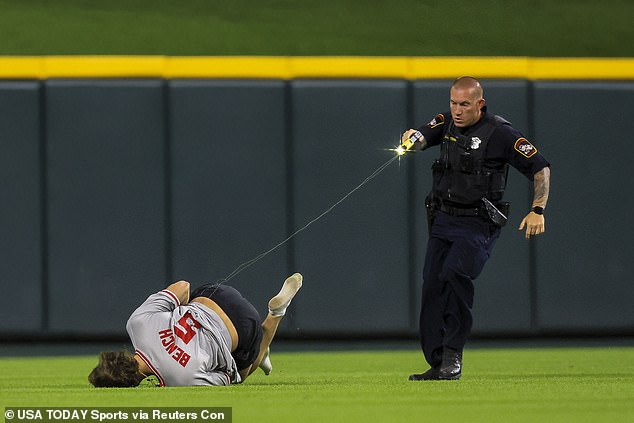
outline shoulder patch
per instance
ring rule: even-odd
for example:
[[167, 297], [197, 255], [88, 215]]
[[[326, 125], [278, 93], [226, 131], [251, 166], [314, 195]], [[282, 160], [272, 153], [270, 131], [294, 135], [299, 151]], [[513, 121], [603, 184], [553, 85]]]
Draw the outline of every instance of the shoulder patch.
[[445, 118], [443, 114], [438, 114], [430, 121], [428, 125], [430, 128], [434, 128], [438, 126], [443, 125], [445, 122]]
[[537, 148], [532, 145], [527, 139], [522, 137], [517, 140], [514, 145], [514, 149], [520, 153], [527, 158], [531, 157], [537, 153]]

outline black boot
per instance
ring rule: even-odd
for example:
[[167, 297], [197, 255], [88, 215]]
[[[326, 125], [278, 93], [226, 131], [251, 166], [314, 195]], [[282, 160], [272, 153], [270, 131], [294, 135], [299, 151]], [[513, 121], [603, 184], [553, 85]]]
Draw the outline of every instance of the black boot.
[[425, 372], [421, 374], [413, 374], [409, 376], [409, 380], [412, 381], [436, 380], [439, 380], [439, 371], [440, 367], [434, 367], [429, 369]]
[[438, 379], [443, 380], [456, 380], [460, 379], [461, 375], [462, 365], [462, 352], [460, 351], [449, 348], [444, 348], [443, 353], [442, 363], [439, 370], [438, 375]]

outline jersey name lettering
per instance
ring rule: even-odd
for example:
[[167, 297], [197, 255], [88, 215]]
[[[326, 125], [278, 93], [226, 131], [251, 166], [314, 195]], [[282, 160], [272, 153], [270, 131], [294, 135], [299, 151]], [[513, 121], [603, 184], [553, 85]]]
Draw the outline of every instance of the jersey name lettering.
[[173, 333], [171, 329], [166, 329], [158, 332], [162, 344], [164, 348], [165, 346], [165, 351], [177, 362], [183, 367], [185, 367], [190, 359], [192, 357], [175, 344], [175, 338]]

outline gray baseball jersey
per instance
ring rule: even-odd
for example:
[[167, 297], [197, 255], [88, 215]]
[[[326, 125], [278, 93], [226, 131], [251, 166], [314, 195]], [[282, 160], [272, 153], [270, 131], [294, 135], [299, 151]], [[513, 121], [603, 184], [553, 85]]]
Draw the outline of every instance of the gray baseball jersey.
[[213, 310], [199, 303], [180, 304], [178, 296], [166, 289], [147, 297], [146, 301], [134, 311], [128, 320], [126, 328], [136, 352], [157, 376], [161, 386], [227, 385], [241, 381], [236, 364], [231, 354], [231, 338], [224, 322]]

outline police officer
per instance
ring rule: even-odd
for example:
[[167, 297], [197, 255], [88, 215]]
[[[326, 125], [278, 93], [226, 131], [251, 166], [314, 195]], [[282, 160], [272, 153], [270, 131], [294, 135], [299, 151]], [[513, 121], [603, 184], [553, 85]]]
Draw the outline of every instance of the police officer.
[[426, 201], [430, 230], [423, 273], [422, 306], [420, 317], [420, 341], [425, 358], [431, 368], [424, 373], [411, 375], [408, 380], [455, 380], [462, 376], [462, 352], [472, 326], [473, 282], [481, 272], [490, 255], [508, 213], [508, 203], [502, 202], [509, 163], [534, 183], [534, 196], [531, 209], [521, 222], [518, 230], [525, 230], [526, 239], [544, 232], [544, 212], [549, 194], [550, 166], [532, 143], [501, 117], [488, 113], [480, 82], [472, 77], [461, 77], [454, 81], [450, 90], [450, 112], [439, 114], [427, 125], [406, 131], [402, 137], [403, 146], [416, 139], [411, 149], [419, 151], [440, 144], [440, 158], [432, 165], [433, 187]]

